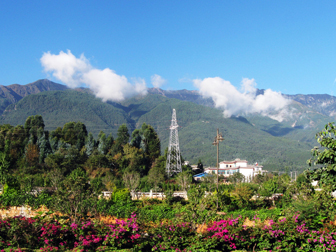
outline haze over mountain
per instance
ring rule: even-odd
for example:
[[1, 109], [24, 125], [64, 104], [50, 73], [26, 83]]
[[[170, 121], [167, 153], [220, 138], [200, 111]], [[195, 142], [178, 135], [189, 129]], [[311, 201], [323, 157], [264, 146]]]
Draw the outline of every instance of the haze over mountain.
[[[223, 133], [225, 140], [220, 146], [220, 159], [232, 159], [237, 158], [246, 159], [250, 162], [258, 162], [264, 165], [266, 169], [277, 170], [302, 170], [307, 168], [306, 161], [310, 156], [310, 149], [317, 144], [314, 136], [326, 123], [335, 119], [336, 112], [335, 97], [328, 95], [282, 95], [291, 101], [285, 110], [270, 113], [266, 116], [259, 113], [248, 113], [243, 116], [224, 117], [222, 109], [215, 108], [216, 104], [211, 98], [203, 98], [199, 91], [187, 90], [164, 90], [157, 88], [148, 89], [148, 94], [138, 96], [119, 102], [105, 102], [94, 96], [91, 90], [84, 88], [70, 89], [63, 85], [46, 80], [40, 80], [26, 85], [15, 84], [8, 86], [1, 86], [0, 99], [1, 124], [8, 123], [14, 125], [23, 124], [28, 116], [38, 114], [43, 116], [47, 130], [52, 130], [70, 121], [82, 121], [95, 136], [102, 130], [115, 136], [118, 128], [121, 124], [126, 123], [130, 131], [141, 126], [145, 122], [152, 125], [159, 134], [162, 145], [162, 152], [168, 145], [169, 131], [172, 109], [176, 109], [179, 128], [180, 147], [183, 157], [193, 163], [200, 159], [207, 165], [215, 165], [215, 147], [211, 146], [217, 127]], [[257, 90], [257, 94], [263, 94], [264, 90]]]

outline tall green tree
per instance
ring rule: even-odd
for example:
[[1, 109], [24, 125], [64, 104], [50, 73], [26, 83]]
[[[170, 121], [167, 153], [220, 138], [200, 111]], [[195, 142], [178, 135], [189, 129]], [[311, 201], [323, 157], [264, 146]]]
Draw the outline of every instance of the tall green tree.
[[155, 159], [159, 157], [161, 152], [160, 145], [160, 140], [157, 134], [154, 129], [151, 125], [146, 125], [144, 122], [141, 129], [143, 133], [143, 139], [142, 137], [141, 147], [147, 155], [149, 160], [149, 166], [153, 163]]
[[34, 116], [30, 116], [26, 119], [24, 127], [28, 132], [33, 128], [37, 129], [36, 130], [40, 128], [44, 129], [45, 126], [44, 121], [41, 115], [36, 115]]
[[114, 139], [111, 133], [110, 133], [108, 137], [106, 139], [105, 143], [105, 147], [107, 151], [108, 154], [109, 150], [110, 152], [114, 143]]
[[39, 164], [44, 163], [44, 159], [52, 152], [48, 137], [47, 138], [45, 132], [43, 132], [43, 133], [38, 139], [37, 144], [39, 148]]
[[89, 156], [93, 153], [95, 146], [95, 141], [93, 136], [91, 132], [90, 132], [86, 140], [85, 149], [86, 147], [86, 155]]
[[81, 122], [76, 122], [74, 126], [74, 129], [77, 134], [77, 139], [76, 146], [78, 150], [81, 150], [85, 144], [85, 140], [88, 135], [88, 132], [85, 125]]
[[43, 132], [45, 125], [42, 116], [38, 115], [34, 115], [36, 116], [29, 116], [26, 120], [24, 127], [27, 136], [29, 136], [31, 143], [35, 144], [37, 140], [38, 136], [38, 130], [42, 130]]
[[141, 128], [142, 129], [137, 129], [133, 131], [131, 140], [130, 145], [137, 148], [142, 149], [145, 155], [146, 161], [147, 170], [151, 167], [155, 160], [155, 159], [159, 157], [161, 152], [160, 145], [160, 140], [157, 134], [152, 126], [145, 123], [144, 122]]
[[135, 129], [132, 133], [132, 137], [130, 143], [130, 145], [139, 149], [140, 149], [141, 144], [142, 140], [142, 135], [140, 130], [139, 129]]
[[85, 139], [88, 133], [87, 132], [86, 127], [83, 123], [79, 122], [68, 122], [63, 126], [62, 133], [62, 139], [63, 141], [72, 145], [78, 145], [76, 146], [79, 150], [84, 146], [85, 142]]
[[101, 130], [98, 136], [98, 144], [97, 149], [100, 154], [104, 154], [104, 156], [107, 152], [106, 139], [107, 141], [105, 133], [102, 131]]
[[119, 153], [122, 153], [123, 149], [123, 146], [127, 144], [129, 140], [130, 136], [126, 124], [122, 124], [119, 128], [117, 133], [117, 137], [114, 145], [112, 151], [113, 155], [115, 155]]
[[7, 181], [9, 173], [9, 169], [10, 163], [8, 162], [6, 154], [2, 152], [0, 152], [0, 182], [3, 186], [4, 185], [8, 182]]
[[128, 143], [130, 137], [128, 129], [126, 125], [127, 124], [122, 124], [119, 128], [117, 133], [117, 137], [116, 141], [118, 145], [119, 144], [123, 146], [124, 145]]

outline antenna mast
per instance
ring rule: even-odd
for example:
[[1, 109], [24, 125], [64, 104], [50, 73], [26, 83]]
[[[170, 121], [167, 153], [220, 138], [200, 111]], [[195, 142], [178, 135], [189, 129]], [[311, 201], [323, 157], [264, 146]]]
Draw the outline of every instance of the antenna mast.
[[176, 173], [182, 172], [181, 161], [179, 144], [178, 131], [178, 127], [176, 116], [176, 111], [174, 108], [173, 111], [170, 129], [170, 135], [168, 151], [167, 155], [166, 170], [168, 176], [172, 176], [175, 172]]

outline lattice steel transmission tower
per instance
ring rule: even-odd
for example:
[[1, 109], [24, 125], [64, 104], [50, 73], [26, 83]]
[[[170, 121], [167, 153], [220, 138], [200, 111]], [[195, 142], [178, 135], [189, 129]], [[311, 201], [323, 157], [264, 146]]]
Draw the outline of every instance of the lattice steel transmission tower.
[[181, 161], [178, 133], [178, 127], [176, 116], [176, 111], [174, 108], [173, 111], [170, 129], [170, 135], [168, 151], [167, 155], [166, 170], [168, 176], [172, 176], [175, 172], [176, 173], [182, 172]]

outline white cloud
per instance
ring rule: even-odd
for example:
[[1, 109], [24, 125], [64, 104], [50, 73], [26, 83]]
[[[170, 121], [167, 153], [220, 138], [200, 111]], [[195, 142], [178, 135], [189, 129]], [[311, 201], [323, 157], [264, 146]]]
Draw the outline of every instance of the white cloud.
[[167, 81], [160, 76], [160, 75], [155, 74], [151, 76], [151, 80], [152, 84], [155, 88], [159, 88], [167, 82]]
[[94, 92], [96, 96], [100, 98], [104, 101], [110, 100], [115, 101], [120, 101], [139, 94], [145, 95], [147, 92], [146, 82], [142, 79], [137, 80], [132, 85], [125, 76], [121, 76], [117, 74], [112, 70], [108, 68], [102, 70], [92, 67], [90, 63], [83, 54], [78, 58], [76, 58], [69, 49], [66, 53], [62, 51], [57, 55], [49, 53], [51, 52], [44, 53], [40, 60], [43, 67], [46, 72], [52, 72], [53, 76], [71, 88], [79, 87], [82, 83], [88, 87]]
[[224, 116], [229, 117], [233, 115], [237, 115], [253, 113], [259, 113], [266, 115], [275, 111], [282, 111], [291, 102], [282, 96], [281, 93], [273, 91], [269, 89], [265, 90], [263, 94], [256, 95], [256, 83], [254, 79], [243, 78], [241, 85], [241, 92], [229, 82], [219, 77], [215, 77], [213, 78], [206, 78], [202, 80], [198, 79], [193, 80], [194, 86], [198, 88], [202, 96], [206, 98], [212, 98], [216, 107], [224, 109]]

